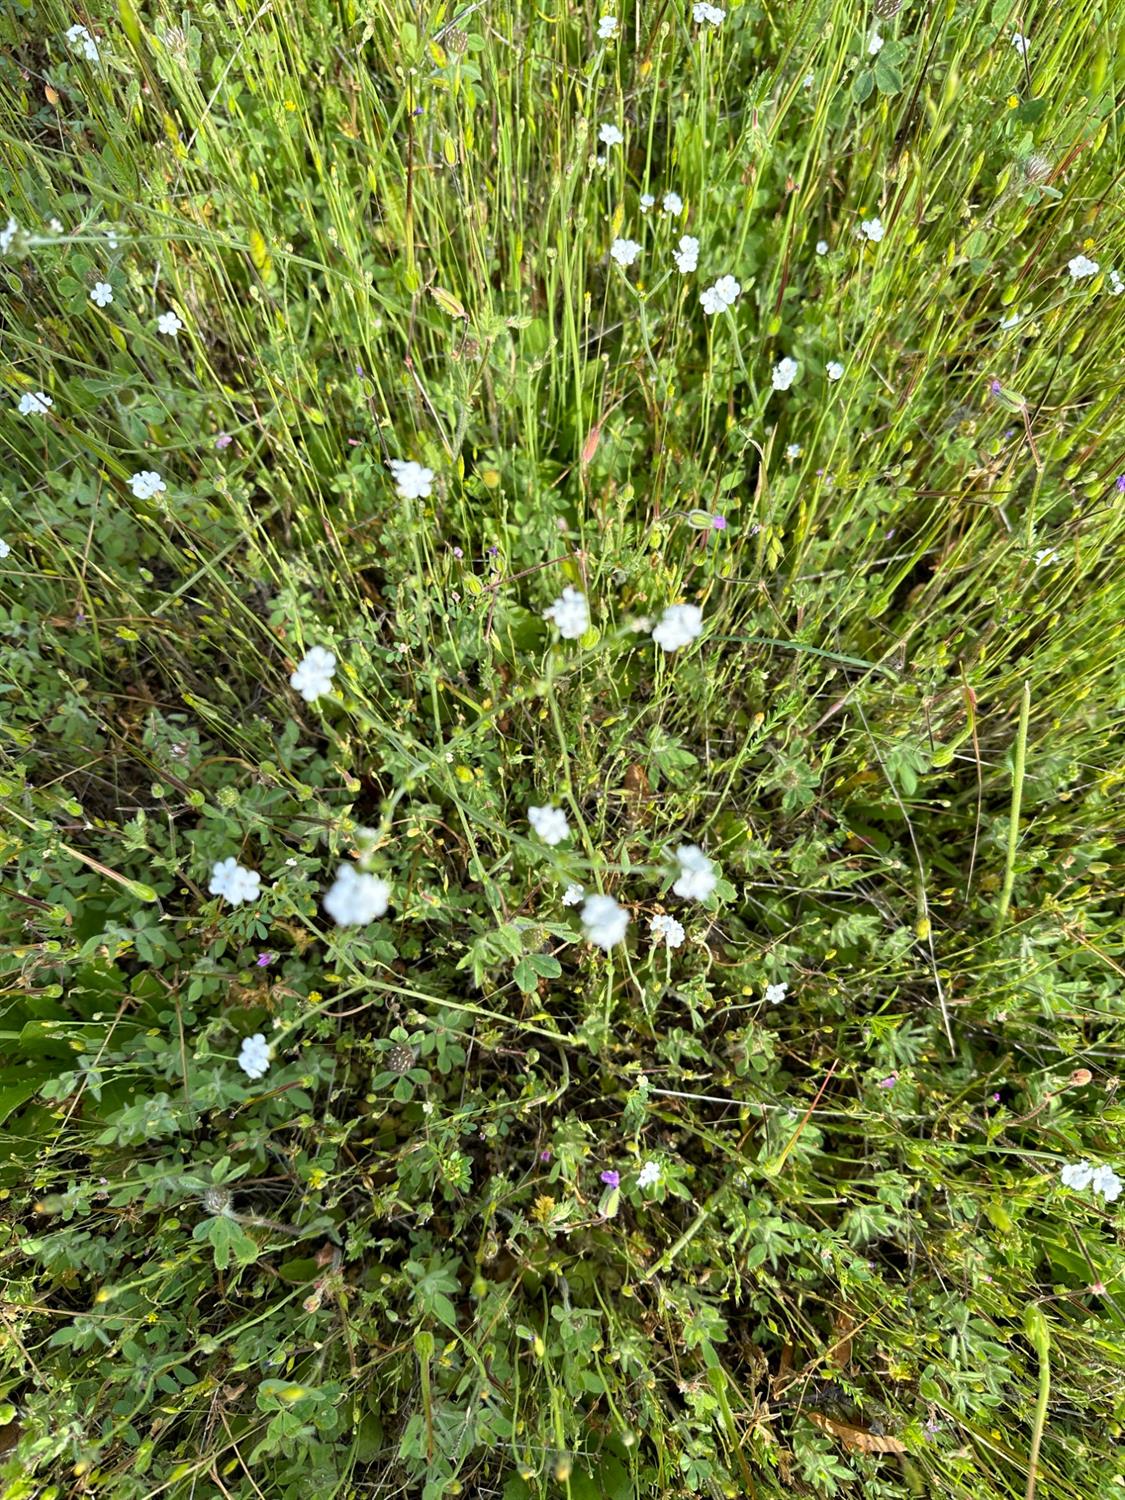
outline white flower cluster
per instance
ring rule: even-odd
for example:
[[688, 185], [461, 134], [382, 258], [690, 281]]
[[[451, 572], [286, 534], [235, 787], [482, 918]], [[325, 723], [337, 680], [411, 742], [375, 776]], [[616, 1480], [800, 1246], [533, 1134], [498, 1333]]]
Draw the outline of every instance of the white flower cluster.
[[771, 381], [774, 391], [784, 391], [790, 388], [798, 376], [800, 368], [797, 362], [790, 357], [783, 357], [774, 367], [771, 374]]
[[166, 490], [166, 485], [158, 471], [137, 471], [130, 476], [129, 484], [135, 497], [142, 500], [149, 499]]
[[692, 8], [693, 19], [699, 24], [708, 24], [713, 27], [719, 27], [725, 18], [725, 10], [711, 4], [706, 0], [696, 0]]
[[689, 644], [702, 633], [702, 611], [695, 605], [684, 604], [665, 607], [661, 619], [652, 630], [652, 640], [666, 652], [672, 652]]
[[430, 496], [435, 475], [432, 470], [414, 461], [392, 459], [387, 461], [387, 466], [393, 476], [399, 496], [405, 499], [426, 498]]
[[580, 591], [567, 585], [560, 596], [543, 613], [543, 618], [551, 621], [557, 626], [562, 639], [580, 639], [589, 628], [590, 619], [587, 599]]
[[611, 40], [617, 36], [619, 28], [618, 20], [614, 14], [604, 14], [599, 20], [597, 33], [599, 38], [603, 40]]
[[528, 807], [528, 819], [533, 829], [546, 844], [553, 847], [565, 840], [569, 836], [570, 830], [566, 816], [560, 808], [549, 805]]
[[704, 313], [708, 315], [718, 315], [733, 306], [741, 292], [741, 286], [733, 276], [725, 275], [717, 280], [713, 285], [702, 292], [700, 298]]
[[243, 866], [232, 856], [214, 864], [209, 889], [210, 894], [220, 896], [236, 907], [246, 901], [255, 901], [259, 897], [261, 880], [260, 874]]
[[678, 247], [673, 253], [673, 259], [678, 270], [685, 275], [697, 270], [700, 245], [698, 238], [689, 235], [685, 235], [680, 238]]
[[1067, 267], [1072, 280], [1076, 281], [1097, 275], [1100, 268], [1098, 263], [1090, 259], [1084, 254], [1079, 254], [1069, 261]]
[[238, 1058], [238, 1064], [253, 1081], [265, 1075], [270, 1065], [269, 1047], [263, 1034], [256, 1033], [243, 1039]]
[[66, 39], [70, 46], [81, 53], [87, 61], [94, 63], [99, 62], [99, 50], [96, 42], [87, 28], [83, 25], [76, 23], [69, 27], [65, 34]]
[[704, 901], [711, 895], [717, 882], [713, 863], [697, 844], [679, 845], [674, 854], [679, 868], [679, 875], [672, 887], [674, 893], [686, 899]]
[[18, 410], [21, 415], [45, 415], [53, 405], [53, 399], [42, 391], [36, 392], [25, 392], [18, 400]]
[[639, 242], [626, 238], [617, 238], [612, 243], [610, 253], [613, 260], [625, 269], [633, 264], [643, 249]]
[[387, 882], [371, 874], [359, 871], [352, 863], [339, 866], [333, 884], [323, 898], [323, 907], [338, 926], [364, 926], [387, 913], [390, 897], [390, 887]]
[[1083, 1160], [1076, 1163], [1067, 1164], [1061, 1169], [1060, 1178], [1064, 1186], [1080, 1191], [1090, 1187], [1108, 1203], [1113, 1202], [1121, 1195], [1123, 1183], [1113, 1169], [1105, 1165], [1094, 1166], [1089, 1161]]
[[623, 940], [630, 920], [630, 913], [610, 895], [595, 895], [586, 899], [581, 914], [581, 921], [588, 941], [607, 951]]
[[290, 677], [290, 684], [308, 704], [331, 691], [337, 659], [332, 652], [321, 646], [313, 646], [306, 654]]
[[649, 926], [654, 944], [664, 943], [669, 949], [675, 949], [681, 946], [685, 939], [685, 931], [683, 925], [670, 915], [662, 914], [657, 914], [650, 919]]

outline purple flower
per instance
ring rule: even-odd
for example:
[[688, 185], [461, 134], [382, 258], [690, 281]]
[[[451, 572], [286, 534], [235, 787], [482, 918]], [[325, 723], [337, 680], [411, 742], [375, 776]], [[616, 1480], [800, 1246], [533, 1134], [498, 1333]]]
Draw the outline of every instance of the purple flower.
[[539, 1160], [545, 1163], [551, 1161], [552, 1152], [548, 1149], [544, 1149], [539, 1154]]
[[1115, 485], [1118, 492], [1125, 493], [1125, 474], [1120, 474], [1115, 481]]
[[463, 558], [463, 548], [456, 546], [452, 548], [452, 553], [455, 559], [460, 560]]
[[1002, 390], [1002, 385], [999, 379], [994, 378], [990, 383], [989, 388], [991, 393], [998, 396]]
[[256, 961], [256, 966], [264, 968], [269, 966], [276, 956], [273, 952], [260, 952]]
[[711, 517], [711, 528], [717, 531], [722, 531], [726, 529], [728, 523], [724, 515], [716, 514]]
[[222, 430], [215, 438], [214, 445], [217, 449], [222, 450], [228, 447], [233, 441], [232, 436], [228, 433]]
[[888, 1075], [879, 1081], [877, 1087], [888, 1090], [894, 1088], [898, 1080], [897, 1072], [893, 1072]]
[[612, 1188], [619, 1188], [620, 1177], [618, 1172], [611, 1170], [605, 1170], [600, 1175], [600, 1181], [604, 1184]]

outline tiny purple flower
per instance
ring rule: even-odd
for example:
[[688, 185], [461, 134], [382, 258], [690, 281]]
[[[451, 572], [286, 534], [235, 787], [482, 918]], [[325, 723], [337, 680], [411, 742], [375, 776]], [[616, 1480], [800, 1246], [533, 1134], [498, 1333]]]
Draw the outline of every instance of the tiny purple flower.
[[600, 1175], [600, 1181], [607, 1186], [614, 1188], [619, 1187], [620, 1177], [618, 1172], [611, 1170], [605, 1170]]
[[892, 1072], [878, 1082], [878, 1088], [889, 1090], [894, 1088], [898, 1080], [898, 1076], [897, 1072]]
[[499, 550], [497, 546], [493, 545], [488, 548], [488, 556], [493, 557], [497, 556]]
[[226, 449], [233, 441], [232, 437], [229, 433], [222, 431], [215, 437], [214, 446], [220, 450]]
[[455, 559], [460, 560], [463, 558], [463, 548], [456, 546], [452, 548], [452, 553]]
[[263, 968], [268, 967], [273, 961], [276, 956], [273, 952], [264, 951], [259, 954], [256, 961], [256, 965]]
[[1002, 391], [1002, 385], [999, 379], [993, 378], [990, 383], [989, 388], [991, 393], [998, 396]]
[[727, 527], [727, 519], [722, 514], [716, 514], [711, 517], [711, 528], [717, 531], [724, 531]]
[[545, 1163], [550, 1161], [552, 1156], [550, 1149], [544, 1149], [539, 1154], [539, 1160]]
[[1117, 490], [1121, 493], [1125, 493], [1125, 474], [1122, 474], [1117, 477], [1115, 484]]

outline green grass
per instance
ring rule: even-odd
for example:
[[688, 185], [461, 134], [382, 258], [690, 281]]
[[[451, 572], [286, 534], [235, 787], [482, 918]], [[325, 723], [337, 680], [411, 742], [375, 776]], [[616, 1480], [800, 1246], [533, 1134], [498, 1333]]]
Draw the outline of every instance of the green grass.
[[[50, 0], [0, 16], [0, 221], [19, 225], [1, 259], [2, 301], [0, 560], [0, 931], [0, 1483], [6, 1500], [109, 1498], [818, 1496], [1101, 1499], [1125, 1484], [1125, 1293], [1120, 1204], [1060, 1184], [1062, 1165], [1084, 1159], [1123, 1170], [1122, 787], [1125, 304], [1108, 273], [1125, 270], [1122, 7], [909, 2], [894, 18], [834, 0], [734, 7], [718, 30], [695, 24], [688, 4], [621, 10], [619, 38], [597, 39], [598, 10], [515, 3], [427, 10], [322, 1], [65, 11]], [[334, 928], [320, 903], [339, 865], [360, 854], [392, 888], [389, 914], [360, 929]], [[603, 955], [561, 897], [572, 881], [630, 908], [627, 942]], [[676, 845], [701, 843], [721, 876], [704, 904], [671, 892]], [[677, 601], [702, 608], [703, 637], [665, 656], [642, 629]], [[260, 899], [235, 908], [207, 892], [213, 863], [233, 855], [263, 877]], [[306, 705], [287, 680], [310, 645], [337, 654], [334, 693]], [[590, 599], [592, 630], [561, 643], [541, 615], [568, 583]], [[400, 499], [385, 460], [416, 459], [437, 475], [429, 499]], [[563, 806], [572, 836], [552, 850], [529, 830], [528, 805]], [[743, 288], [731, 312], [705, 317], [698, 294], [729, 273]], [[242, 1039], [261, 1031], [273, 1058], [259, 1082], [237, 1066]], [[652, 947], [648, 921], [665, 911], [685, 925], [683, 948]], [[698, 271], [673, 268], [680, 235], [699, 237]], [[607, 255], [619, 235], [644, 247], [627, 273]], [[128, 476], [151, 468], [167, 489], [138, 500]], [[77, 21], [97, 39], [96, 64], [64, 38]], [[770, 370], [790, 356], [801, 375], [779, 393]], [[16, 410], [35, 391], [53, 399], [47, 415]]]

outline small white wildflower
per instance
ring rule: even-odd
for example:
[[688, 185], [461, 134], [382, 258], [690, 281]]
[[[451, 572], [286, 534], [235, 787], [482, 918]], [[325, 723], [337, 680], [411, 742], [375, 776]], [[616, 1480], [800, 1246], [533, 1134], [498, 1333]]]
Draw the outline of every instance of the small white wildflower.
[[220, 896], [236, 907], [246, 901], [257, 901], [260, 891], [261, 875], [243, 866], [232, 856], [214, 864], [208, 889], [210, 894]]
[[614, 38], [618, 35], [619, 24], [615, 15], [607, 14], [600, 17], [598, 25], [598, 37], [603, 40], [609, 40]]
[[430, 496], [435, 475], [433, 471], [415, 461], [405, 461], [397, 459], [387, 460], [387, 466], [393, 477], [399, 496], [405, 499], [426, 498]]
[[826, 367], [826, 373], [829, 381], [835, 382], [840, 380], [844, 373], [844, 365], [838, 361], [830, 361]]
[[611, 257], [624, 268], [630, 267], [639, 255], [642, 248], [640, 244], [634, 240], [626, 238], [618, 238], [613, 241], [610, 250]]
[[647, 213], [655, 205], [655, 196], [648, 192], [641, 194], [639, 201], [639, 205], [641, 213]]
[[1013, 47], [1021, 57], [1026, 57], [1030, 43], [1030, 38], [1015, 31], [1012, 36], [1011, 41]]
[[53, 217], [48, 220], [48, 228], [53, 234], [60, 235], [64, 233], [64, 225], [57, 217]]
[[774, 1005], [778, 1005], [786, 998], [788, 987], [786, 982], [769, 984], [765, 989], [764, 998], [767, 1003]]
[[1095, 1193], [1100, 1194], [1106, 1202], [1114, 1202], [1121, 1194], [1123, 1185], [1121, 1180], [1113, 1169], [1103, 1164], [1094, 1169], [1091, 1185]]
[[142, 500], [153, 498], [158, 494], [166, 491], [167, 486], [158, 471], [138, 471], [131, 475], [128, 482], [135, 497]]
[[80, 51], [87, 60], [95, 63], [99, 61], [99, 52], [96, 42], [86, 27], [77, 23], [68, 28], [65, 34], [68, 43], [75, 49]]
[[7, 224], [0, 232], [0, 254], [5, 254], [9, 251], [19, 232], [19, 225], [13, 217], [9, 217]]
[[1125, 292], [1125, 280], [1116, 269], [1111, 269], [1108, 273], [1111, 294], [1115, 296]]
[[706, 0], [697, 0], [692, 9], [693, 20], [700, 24], [706, 23], [714, 27], [720, 26], [725, 17], [726, 12], [722, 9], [711, 4]]
[[106, 229], [105, 234], [107, 247], [112, 250], [117, 250], [119, 242], [118, 236], [114, 229], [111, 227]]
[[1076, 1190], [1082, 1190], [1089, 1185], [1093, 1178], [1095, 1168], [1087, 1161], [1067, 1164], [1061, 1169], [1060, 1176], [1063, 1185]]
[[184, 325], [181, 320], [175, 312], [168, 310], [158, 316], [157, 321], [157, 329], [161, 334], [175, 337]]
[[1037, 567], [1047, 566], [1055, 564], [1061, 560], [1058, 551], [1053, 548], [1043, 548], [1036, 551], [1034, 555], [1034, 560]]
[[238, 1064], [247, 1075], [253, 1080], [260, 1078], [268, 1071], [270, 1064], [269, 1047], [263, 1034], [257, 1033], [243, 1039], [238, 1058]]
[[308, 704], [331, 691], [337, 659], [332, 652], [321, 646], [314, 646], [307, 652], [290, 677], [290, 684]]
[[869, 37], [867, 49], [868, 55], [873, 56], [878, 55], [884, 44], [884, 38], [878, 33], [877, 29], [873, 28]]
[[741, 286], [733, 276], [725, 275], [717, 280], [713, 285], [702, 292], [700, 298], [704, 313], [708, 315], [717, 315], [733, 306], [741, 292]]
[[102, 309], [112, 303], [114, 299], [112, 285], [107, 282], [97, 282], [89, 293], [89, 299]]
[[784, 391], [790, 388], [799, 374], [799, 364], [790, 357], [784, 357], [774, 366], [771, 376], [773, 389], [777, 391]]
[[999, 324], [999, 328], [1006, 331], [1017, 326], [1020, 321], [1020, 315], [1017, 311], [1000, 320]]
[[581, 913], [581, 921], [588, 941], [607, 951], [623, 940], [630, 920], [630, 914], [610, 895], [593, 895], [586, 900]]
[[785, 450], [787, 458], [791, 460], [799, 458], [802, 454], [802, 449], [800, 445], [796, 443], [790, 443]]
[[819, 239], [816, 244], [815, 249], [817, 256], [826, 256], [829, 252], [829, 244], [825, 239]]
[[581, 903], [585, 898], [585, 891], [583, 886], [575, 882], [570, 882], [566, 887], [562, 897], [562, 905], [569, 907]]
[[804, 77], [802, 81], [802, 85], [805, 90], [811, 90], [815, 84], [815, 74], [809, 71]]
[[660, 620], [651, 631], [653, 641], [666, 652], [673, 652], [691, 643], [701, 634], [703, 625], [700, 607], [690, 604], [666, 606]]
[[1083, 254], [1079, 254], [1068, 261], [1067, 268], [1072, 279], [1076, 281], [1097, 275], [1100, 266]]
[[871, 243], [879, 243], [884, 239], [885, 229], [881, 219], [877, 218], [861, 221], [858, 232]]
[[704, 901], [711, 895], [717, 882], [713, 863], [697, 844], [679, 846], [674, 853], [681, 872], [672, 887], [674, 893], [686, 899]]
[[662, 208], [665, 213], [678, 217], [683, 213], [683, 201], [679, 194], [673, 191], [669, 191], [664, 196], [662, 203]]
[[21, 415], [45, 415], [53, 405], [53, 399], [40, 390], [38, 393], [26, 392], [19, 398], [18, 410]]
[[660, 1167], [656, 1161], [651, 1159], [642, 1167], [637, 1179], [637, 1187], [642, 1190], [654, 1186], [659, 1183], [661, 1176]]
[[0, 538], [0, 559], [5, 559], [10, 555], [11, 549], [10, 545], [4, 540]]
[[700, 243], [697, 237], [686, 235], [680, 238], [677, 250], [673, 251], [673, 259], [678, 270], [683, 274], [688, 274], [697, 270]]
[[609, 123], [603, 123], [599, 131], [599, 140], [607, 147], [620, 146], [624, 140], [624, 134], [616, 125]]
[[390, 887], [387, 882], [371, 874], [360, 872], [351, 864], [339, 865], [333, 884], [323, 897], [322, 906], [338, 926], [365, 926], [386, 913], [389, 905]]
[[552, 621], [558, 629], [563, 639], [580, 639], [589, 628], [589, 611], [587, 599], [580, 591], [571, 586], [565, 586], [561, 595], [543, 612], [543, 618]]
[[533, 829], [546, 844], [554, 846], [569, 837], [570, 831], [568, 821], [562, 809], [549, 805], [528, 807], [528, 819]]
[[649, 925], [654, 944], [664, 943], [670, 949], [675, 949], [682, 945], [685, 939], [685, 932], [681, 923], [671, 916], [663, 914], [658, 914], [650, 919]]

